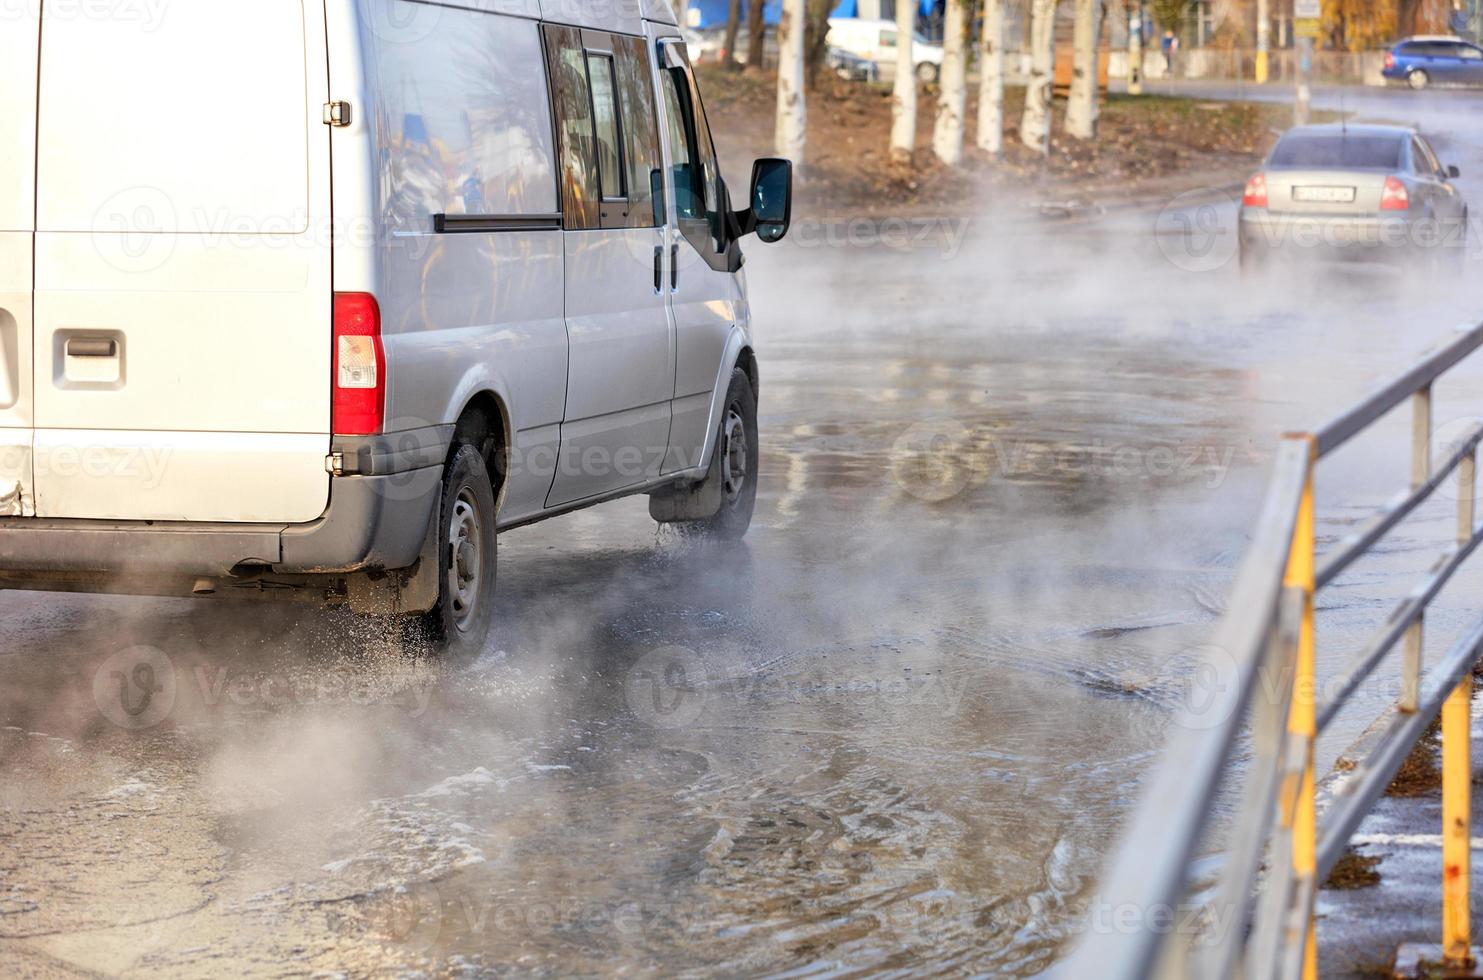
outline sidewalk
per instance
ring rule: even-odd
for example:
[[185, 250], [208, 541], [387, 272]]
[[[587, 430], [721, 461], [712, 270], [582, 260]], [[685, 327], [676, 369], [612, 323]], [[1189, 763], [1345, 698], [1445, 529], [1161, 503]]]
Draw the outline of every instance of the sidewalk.
[[[1391, 976], [1396, 950], [1402, 943], [1441, 943], [1441, 797], [1439, 785], [1414, 796], [1384, 796], [1353, 838], [1352, 852], [1373, 865], [1369, 869], [1379, 880], [1356, 887], [1322, 889], [1317, 905], [1320, 976], [1350, 978]], [[1483, 808], [1476, 806], [1482, 769], [1475, 751], [1474, 764], [1473, 852], [1483, 849]], [[1471, 920], [1475, 946], [1479, 944], [1483, 902], [1473, 901]], [[1475, 895], [1483, 864], [1475, 856], [1473, 875]], [[1479, 702], [1475, 702], [1473, 715], [1475, 730], [1479, 720]], [[1351, 752], [1362, 752], [1366, 739], [1362, 738]]]

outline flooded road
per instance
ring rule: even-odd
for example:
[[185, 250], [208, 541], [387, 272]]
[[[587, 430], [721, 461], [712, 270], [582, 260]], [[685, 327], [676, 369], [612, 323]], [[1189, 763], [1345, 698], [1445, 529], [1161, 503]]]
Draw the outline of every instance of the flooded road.
[[[269, 604], [0, 594], [0, 972], [8, 975], [561, 974], [1039, 973], [1095, 903], [1095, 878], [1180, 705], [1208, 696], [1188, 670], [1223, 605], [1279, 432], [1318, 421], [1440, 340], [1483, 305], [1462, 286], [1442, 299], [1401, 279], [1361, 271], [1255, 288], [1163, 234], [1177, 209], [1054, 226], [1003, 212], [929, 229], [911, 249], [818, 228], [777, 250], [751, 248], [749, 270], [761, 348], [763, 469], [756, 521], [746, 543], [716, 551], [655, 530], [642, 499], [608, 505], [501, 537], [499, 626], [482, 656], [460, 661], [419, 658], [355, 618]], [[1383, 561], [1345, 577], [1324, 610], [1325, 665], [1333, 666], [1451, 534], [1445, 502], [1404, 529]], [[1328, 543], [1405, 479], [1408, 419], [1398, 418], [1324, 471], [1321, 531]], [[1476, 367], [1439, 392], [1439, 424], [1480, 410]], [[1330, 760], [1368, 719], [1358, 717], [1331, 735]], [[1483, 174], [1483, 150], [1459, 145], [1454, 160]], [[1444, 642], [1450, 607], [1442, 606], [1433, 643]]]

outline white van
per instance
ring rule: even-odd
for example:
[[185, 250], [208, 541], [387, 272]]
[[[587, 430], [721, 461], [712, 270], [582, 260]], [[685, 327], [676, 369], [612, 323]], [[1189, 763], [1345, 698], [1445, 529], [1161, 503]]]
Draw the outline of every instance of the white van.
[[[827, 40], [829, 45], [890, 68], [896, 65], [899, 32], [896, 23], [891, 20], [852, 18], [830, 18]], [[913, 63], [917, 77], [923, 82], [935, 83], [939, 78], [944, 56], [943, 46], [930, 42], [921, 32], [913, 35]]]
[[749, 209], [733, 212], [683, 39], [666, 0], [462, 0], [458, 7], [413, 0], [24, 0], [0, 13], [0, 588], [139, 594], [278, 596], [338, 604], [415, 623], [437, 644], [478, 647], [489, 629], [497, 531], [625, 495], [648, 493], [653, 517], [726, 538], [746, 532], [756, 492], [758, 373], [738, 241], [749, 233], [777, 242], [790, 225], [791, 165], [776, 159], [755, 164]]

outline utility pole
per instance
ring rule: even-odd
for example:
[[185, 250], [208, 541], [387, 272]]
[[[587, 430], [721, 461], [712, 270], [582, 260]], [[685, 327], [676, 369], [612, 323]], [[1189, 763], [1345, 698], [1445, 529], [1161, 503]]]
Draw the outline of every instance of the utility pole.
[[1269, 58], [1271, 21], [1269, 5], [1270, 0], [1257, 0], [1257, 48], [1255, 70], [1255, 82], [1264, 85], [1269, 79]]
[[1141, 95], [1143, 91], [1143, 35], [1144, 13], [1143, 0], [1134, 0], [1129, 17], [1128, 44], [1127, 93], [1131, 95]]

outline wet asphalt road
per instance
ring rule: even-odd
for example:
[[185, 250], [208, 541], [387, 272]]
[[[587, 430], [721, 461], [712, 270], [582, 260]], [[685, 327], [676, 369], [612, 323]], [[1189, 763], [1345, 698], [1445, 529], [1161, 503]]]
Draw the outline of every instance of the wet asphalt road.
[[[749, 270], [761, 343], [763, 468], [756, 523], [745, 544], [715, 551], [655, 531], [642, 500], [625, 500], [501, 538], [499, 628], [483, 656], [455, 662], [417, 658], [357, 619], [290, 606], [8, 593], [0, 601], [0, 973], [20, 976], [280, 974], [1036, 973], [1049, 965], [1097, 898], [1094, 879], [1179, 706], [1208, 695], [1189, 674], [1244, 546], [1277, 433], [1318, 421], [1483, 310], [1476, 255], [1462, 280], [1439, 287], [1364, 269], [1242, 284], [1229, 257], [1232, 208], [1187, 201], [1164, 214], [1126, 213], [1066, 225], [1031, 222], [1011, 207], [952, 224], [912, 225], [908, 249], [895, 227], [809, 228], [775, 251], [753, 246]], [[1452, 532], [1445, 500], [1406, 526], [1380, 559], [1345, 576], [1322, 605], [1323, 665], [1339, 662]], [[1405, 479], [1408, 420], [1398, 417], [1322, 471], [1319, 530], [1328, 544]], [[1439, 425], [1483, 411], [1475, 368], [1438, 389]], [[1398, 93], [1383, 108], [1471, 115], [1477, 96]], [[1446, 160], [1483, 176], [1483, 128], [1441, 138]], [[1430, 619], [1438, 648], [1467, 607], [1457, 599]], [[1330, 760], [1369, 719], [1357, 711], [1321, 749]], [[1373, 715], [1389, 695], [1378, 685], [1362, 698]]]

